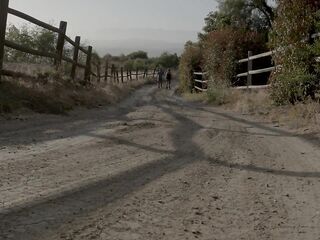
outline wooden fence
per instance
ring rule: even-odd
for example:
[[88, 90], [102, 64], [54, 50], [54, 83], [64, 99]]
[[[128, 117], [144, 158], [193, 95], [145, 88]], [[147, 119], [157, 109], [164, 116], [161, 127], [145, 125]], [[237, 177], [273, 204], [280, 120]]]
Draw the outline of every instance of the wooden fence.
[[194, 81], [193, 86], [196, 91], [206, 92], [208, 88], [208, 80], [205, 80], [205, 76], [207, 76], [207, 73], [199, 72], [193, 72], [193, 79]]
[[[252, 55], [252, 51], [248, 51], [248, 58], [242, 59], [237, 62], [239, 64], [247, 63], [247, 72], [236, 75], [237, 78], [247, 77], [246, 86], [234, 87], [236, 89], [261, 89], [266, 88], [270, 85], [262, 85], [260, 86], [252, 85], [252, 76], [255, 75], [273, 71], [276, 67], [273, 66], [266, 68], [261, 69], [253, 70], [253, 62], [254, 60], [263, 58], [271, 56], [275, 52], [271, 51], [267, 52], [256, 55]], [[194, 71], [194, 76], [202, 76], [201, 80], [197, 78], [194, 78], [194, 89], [197, 91], [206, 92], [208, 87], [208, 81], [207, 79], [203, 77], [208, 75], [207, 73], [195, 72]], [[201, 86], [197, 85], [197, 83], [201, 83]]]
[[[142, 76], [144, 78], [151, 76], [155, 77], [156, 71], [155, 69], [151, 72], [146, 69], [142, 72], [137, 70], [133, 71], [129, 70], [120, 69], [113, 65], [111, 67], [107, 61], [104, 67], [104, 73], [102, 73], [102, 67], [101, 63], [94, 62], [92, 59], [92, 54], [93, 50], [92, 46], [84, 47], [80, 46], [81, 36], [76, 36], [74, 40], [66, 35], [67, 29], [67, 22], [61, 20], [59, 28], [48, 24], [24, 13], [16, 10], [9, 7], [9, 0], [0, 0], [0, 81], [2, 76], [19, 77], [25, 76], [25, 74], [4, 69], [4, 55], [5, 47], [11, 48], [22, 52], [41, 57], [49, 58], [54, 60], [54, 64], [57, 70], [59, 69], [63, 61], [72, 64], [70, 76], [73, 80], [75, 79], [77, 70], [79, 68], [84, 70], [84, 82], [90, 82], [91, 76], [96, 77], [99, 83], [103, 78], [106, 82], [109, 79], [119, 83], [134, 79], [138, 79]], [[56, 48], [56, 52], [45, 52], [29, 48], [10, 41], [6, 39], [7, 15], [10, 14], [53, 32], [58, 34]], [[73, 46], [73, 57], [69, 58], [64, 55], [64, 48], [66, 42]], [[79, 63], [79, 55], [80, 51], [86, 55], [86, 64]], [[94, 67], [97, 71], [92, 71]]]
[[[273, 71], [280, 66], [271, 66], [267, 68], [259, 69], [253, 69], [253, 61], [259, 59], [263, 58], [270, 57], [277, 51], [281, 51], [279, 48], [278, 50], [274, 50], [262, 53], [255, 55], [252, 54], [252, 51], [248, 51], [248, 57], [240, 60], [236, 63], [241, 64], [247, 63], [247, 72], [242, 73], [235, 75], [239, 79], [245, 77], [246, 77], [246, 86], [233, 87], [236, 89], [264, 89], [269, 87], [271, 85], [253, 85], [252, 78], [255, 75], [271, 72]], [[197, 72], [193, 72], [194, 76], [193, 81], [194, 79], [194, 89], [198, 91], [204, 92], [208, 90], [207, 89], [208, 85], [207, 86], [208, 81], [207, 80], [203, 80], [203, 76], [207, 75], [207, 73]], [[310, 36], [311, 39], [314, 39], [320, 37], [320, 33], [315, 33]], [[202, 76], [201, 80], [198, 79], [197, 76]], [[197, 83], [201, 83], [201, 87], [197, 86]], [[303, 41], [309, 41], [309, 37], [308, 39], [304, 39]], [[320, 57], [315, 60], [320, 61]]]
[[242, 59], [237, 62], [240, 64], [247, 63], [247, 72], [238, 74], [236, 77], [238, 78], [245, 77], [247, 78], [246, 85], [245, 87], [235, 87], [238, 89], [242, 89], [246, 88], [251, 89], [255, 88], [257, 89], [266, 88], [270, 85], [253, 86], [252, 79], [253, 75], [257, 75], [260, 74], [274, 71], [276, 68], [275, 66], [271, 66], [267, 68], [253, 70], [253, 62], [254, 60], [268, 57], [272, 56], [274, 53], [274, 51], [271, 51], [263, 53], [256, 55], [252, 55], [252, 51], [248, 51], [248, 57], [244, 59]]

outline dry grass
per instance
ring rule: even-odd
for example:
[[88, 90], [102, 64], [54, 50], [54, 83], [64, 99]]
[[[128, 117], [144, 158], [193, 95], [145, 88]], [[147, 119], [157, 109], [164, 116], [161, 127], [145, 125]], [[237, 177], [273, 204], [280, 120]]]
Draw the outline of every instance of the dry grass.
[[243, 90], [232, 90], [226, 99], [226, 103], [224, 106], [233, 110], [240, 112], [244, 114], [259, 114], [264, 115], [268, 113], [271, 108], [272, 110], [272, 102], [270, 98], [269, 99], [269, 94], [267, 90], [253, 90], [249, 91]]
[[274, 105], [270, 97], [270, 93], [267, 89], [251, 90], [250, 91], [244, 90], [237, 90], [236, 89], [225, 91], [223, 101], [220, 105], [210, 101], [210, 96], [205, 93], [194, 94], [188, 93], [181, 94], [186, 100], [196, 102], [206, 102], [233, 111], [243, 114], [253, 116], [265, 122], [272, 123], [281, 126], [285, 126], [291, 129], [305, 132], [320, 131], [320, 102], [310, 101], [293, 105], [278, 106]]
[[292, 129], [315, 130], [320, 130], [319, 125], [320, 127], [320, 105], [319, 103], [311, 101], [303, 104], [291, 105], [276, 108], [271, 110], [269, 120], [273, 122], [279, 122], [279, 123], [287, 126]]
[[249, 92], [245, 91], [233, 90], [231, 95], [228, 98], [228, 103], [223, 106], [231, 110], [239, 112], [243, 114], [249, 114], [259, 118], [266, 121], [289, 127], [289, 128], [298, 130], [301, 129], [319, 130], [320, 122], [320, 106], [319, 102], [311, 101], [294, 105], [275, 106], [270, 98], [269, 90], [253, 90]]
[[22, 79], [15, 79], [7, 78], [0, 85], [0, 114], [5, 114], [17, 112], [23, 110], [30, 110], [34, 112], [40, 113], [63, 114], [77, 107], [83, 107], [92, 108], [114, 103], [118, 102], [129, 94], [138, 87], [149, 82], [146, 80], [135, 81], [128, 83], [116, 85], [106, 84], [95, 84], [94, 86], [86, 87], [79, 84], [71, 84], [68, 80], [55, 78], [54, 80], [50, 79], [37, 79], [33, 81], [26, 81]]
[[205, 93], [196, 93], [198, 94], [189, 93], [185, 92], [187, 93], [182, 93], [182, 97], [188, 101], [193, 102], [207, 102], [208, 98], [207, 99], [207, 94]]

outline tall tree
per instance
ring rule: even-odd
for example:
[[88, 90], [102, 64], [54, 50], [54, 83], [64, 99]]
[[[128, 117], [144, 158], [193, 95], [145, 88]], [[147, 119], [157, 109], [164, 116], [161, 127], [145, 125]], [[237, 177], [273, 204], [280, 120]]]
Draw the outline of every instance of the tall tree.
[[252, 9], [257, 9], [262, 13], [268, 24], [270, 28], [272, 27], [272, 23], [274, 19], [275, 15], [274, 11], [276, 10], [268, 3], [270, 1], [266, 0], [250, 0], [246, 3], [249, 4], [247, 5], [252, 7]]
[[218, 30], [227, 27], [232, 27], [238, 29], [240, 28], [258, 31], [268, 31], [272, 26], [272, 22], [274, 19], [274, 7], [271, 6], [268, 0], [220, 0], [219, 2], [218, 11], [210, 12], [205, 19], [205, 25], [203, 29], [203, 33], [199, 33], [199, 38], [202, 39], [210, 32]]

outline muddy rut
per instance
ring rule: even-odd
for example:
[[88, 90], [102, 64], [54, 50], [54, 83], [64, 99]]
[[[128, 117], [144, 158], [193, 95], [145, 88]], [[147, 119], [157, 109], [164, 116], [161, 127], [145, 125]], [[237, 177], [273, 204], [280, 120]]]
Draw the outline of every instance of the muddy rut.
[[41, 116], [0, 122], [0, 240], [89, 239], [113, 240], [152, 239], [280, 239], [320, 239], [320, 141], [301, 137], [282, 129], [260, 123], [249, 118], [204, 105], [185, 102], [171, 91], [159, 90], [153, 86], [145, 86], [121, 103], [112, 107], [74, 112], [67, 116]]

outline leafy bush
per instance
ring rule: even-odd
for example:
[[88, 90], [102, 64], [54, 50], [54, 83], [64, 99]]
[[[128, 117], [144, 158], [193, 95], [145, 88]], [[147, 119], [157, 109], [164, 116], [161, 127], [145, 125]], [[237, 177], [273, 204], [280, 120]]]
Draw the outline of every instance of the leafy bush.
[[221, 105], [227, 103], [227, 100], [230, 94], [230, 88], [227, 87], [223, 85], [213, 84], [210, 87], [209, 91], [207, 93], [208, 102], [211, 103], [218, 105]]
[[204, 63], [206, 71], [208, 71], [210, 77], [209, 86], [209, 90], [217, 87], [218, 86], [225, 87], [229, 87], [234, 79], [236, 74], [237, 64], [237, 60], [244, 58], [247, 54], [248, 49], [255, 49], [255, 51], [260, 52], [264, 51], [266, 47], [265, 41], [262, 35], [256, 32], [245, 30], [244, 29], [236, 30], [232, 28], [226, 28], [209, 33], [204, 43]]
[[271, 1], [267, 0], [225, 0], [221, 1], [218, 1], [218, 10], [210, 12], [205, 19], [205, 25], [203, 28], [203, 33], [199, 33], [199, 39], [204, 40], [208, 33], [226, 28], [243, 29], [257, 31], [261, 33], [266, 33], [271, 28], [272, 22], [274, 18], [274, 9], [272, 6]]
[[176, 68], [179, 64], [179, 59], [177, 55], [178, 54], [172, 54], [165, 52], [161, 55], [159, 57], [149, 58], [146, 52], [142, 51], [138, 51], [127, 55], [115, 56], [113, 56], [109, 54], [105, 55], [104, 59], [108, 59], [110, 64], [113, 64], [117, 66], [122, 66], [126, 69], [130, 70], [134, 70], [138, 69], [141, 70], [150, 69], [154, 69], [158, 66], [161, 66], [167, 68]]
[[178, 58], [177, 54], [171, 54], [167, 52], [165, 52], [156, 60], [157, 65], [161, 66], [165, 68], [177, 68], [179, 64], [179, 56]]
[[273, 81], [272, 88], [272, 92], [271, 96], [275, 103], [278, 104], [290, 103], [294, 104], [295, 102], [304, 100], [306, 96], [313, 95], [317, 80], [316, 76], [307, 72], [304, 66], [292, 69], [288, 72], [283, 70], [277, 71], [275, 75], [277, 76], [277, 81]]
[[314, 52], [313, 48], [317, 45], [312, 46], [307, 40], [314, 27], [315, 13], [311, 6], [306, 4], [306, 0], [294, 0], [296, 1], [279, 0], [279, 5], [277, 9], [277, 15], [273, 25], [273, 29], [270, 34], [270, 47], [277, 50], [273, 58], [276, 65], [281, 66], [272, 74], [272, 99], [278, 104], [293, 103], [304, 100], [309, 96], [314, 96], [314, 90], [317, 84], [315, 72], [312, 66], [314, 65]]
[[[45, 29], [38, 27], [32, 27], [26, 24], [19, 28], [11, 24], [8, 28], [6, 34], [6, 39], [8, 40], [26, 47], [41, 51], [46, 52], [54, 53], [57, 39], [57, 34]], [[43, 58], [35, 56], [12, 49], [8, 48], [5, 48], [5, 60], [11, 62], [18, 62], [41, 63], [52, 63], [52, 59]]]
[[192, 87], [192, 76], [191, 72], [197, 68], [207, 72], [209, 77], [208, 90], [208, 96], [211, 101], [216, 102], [220, 104], [224, 102], [230, 86], [234, 82], [238, 66], [236, 61], [247, 56], [247, 52], [251, 49], [258, 53], [262, 52], [266, 50], [267, 32], [274, 16], [272, 7], [267, 0], [225, 0], [223, 1], [218, 1], [218, 10], [209, 13], [205, 20], [205, 25], [202, 33], [199, 33], [199, 43], [186, 45], [184, 53], [181, 58], [180, 65], [180, 73], [181, 89], [185, 91]]
[[141, 51], [136, 51], [138, 52], [134, 52], [128, 55], [127, 54], [127, 58], [135, 60], [136, 59], [148, 59], [148, 55], [147, 52]]
[[187, 42], [183, 53], [180, 58], [179, 71], [180, 87], [180, 91], [185, 92], [191, 92], [193, 87], [193, 71], [202, 66], [202, 52], [200, 47], [199, 44], [194, 43], [190, 42]]

